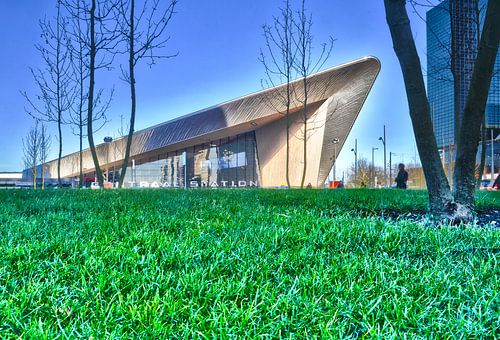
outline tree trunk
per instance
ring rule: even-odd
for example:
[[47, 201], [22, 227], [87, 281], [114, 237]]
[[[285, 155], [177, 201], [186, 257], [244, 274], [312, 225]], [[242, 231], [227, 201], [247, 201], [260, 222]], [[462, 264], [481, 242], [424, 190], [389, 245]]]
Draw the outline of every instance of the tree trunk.
[[47, 151], [48, 145], [46, 132], [46, 128], [42, 123], [41, 128], [41, 136], [40, 145], [41, 175], [41, 182], [42, 180], [41, 187], [42, 191], [44, 191], [45, 187], [45, 165], [48, 149]]
[[62, 186], [61, 177], [61, 163], [63, 142], [62, 141], [62, 119], [61, 90], [61, 59], [61, 27], [60, 22], [61, 18], [60, 9], [61, 4], [59, 0], [57, 3], [57, 26], [56, 49], [56, 88], [57, 114], [57, 118], [58, 138], [59, 142], [58, 157], [57, 168], [58, 184], [60, 188]]
[[290, 80], [288, 77], [287, 82], [287, 95], [286, 116], [286, 168], [285, 170], [286, 180], [288, 188], [291, 188], [291, 185], [289, 175], [289, 149], [290, 149], [289, 145], [289, 141], [290, 119], [290, 113], [291, 97]]
[[90, 13], [90, 50], [89, 81], [88, 106], [87, 114], [88, 114], [87, 130], [89, 145], [93, 160], [95, 168], [97, 178], [100, 186], [102, 187], [104, 181], [102, 172], [100, 168], [99, 162], [95, 147], [93, 136], [92, 125], [93, 119], [93, 107], [95, 79], [95, 59], [96, 55], [95, 36], [95, 16], [96, 0], [92, 0], [92, 3]]
[[[307, 168], [307, 113], [308, 95], [307, 80], [307, 76], [304, 76], [303, 82], [304, 90], [304, 103], [303, 101], [304, 106], [303, 117], [304, 131], [303, 138], [304, 136], [303, 145], [303, 169], [301, 183], [301, 188], [305, 187], [304, 186]], [[303, 62], [302, 66], [304, 71], [305, 71], [305, 58], [303, 58]]]
[[[486, 141], [487, 137], [486, 118], [483, 111], [483, 118], [481, 128], [481, 149], [480, 162], [478, 170], [478, 177], [476, 183], [476, 190], [480, 189], [481, 184], [485, 166], [486, 154]], [[480, 13], [480, 9], [479, 0], [474, 1], [475, 6], [476, 26], [477, 40], [477, 44], [479, 44], [481, 37]]]
[[34, 157], [33, 168], [33, 185], [34, 191], [36, 191], [37, 185], [36, 186], [37, 182], [36, 179], [37, 175], [36, 164], [36, 157]]
[[[83, 125], [80, 123], [79, 131], [79, 179], [79, 188], [82, 188], [84, 184], [83, 167]], [[80, 117], [81, 117], [81, 113], [80, 112]]]
[[59, 143], [57, 168], [57, 172], [58, 180], [59, 187], [61, 187], [62, 182], [61, 181], [61, 174], [60, 176], [61, 170], [60, 172], [61, 168], [62, 148], [62, 136], [61, 117], [61, 113], [58, 114], [59, 118], [57, 123], [58, 127], [58, 137]]
[[[84, 94], [84, 89], [83, 62], [82, 43], [80, 39], [79, 44], [78, 56], [79, 84], [79, 92], [78, 117], [79, 139], [79, 189], [83, 188], [84, 184], [83, 165], [83, 131], [84, 121], [83, 116]], [[78, 20], [78, 28], [79, 35], [81, 31]]]
[[426, 94], [420, 61], [418, 56], [405, 6], [406, 0], [384, 0], [387, 21], [392, 37], [394, 50], [399, 60], [403, 75], [414, 133], [427, 184], [429, 199], [429, 209], [432, 214], [443, 215], [452, 214], [455, 208], [448, 181], [444, 172], [439, 155], [436, 140], [434, 135], [428, 100]]
[[135, 37], [135, 27], [134, 22], [135, 0], [131, 0], [129, 26], [130, 24], [129, 39], [129, 68], [131, 99], [131, 111], [129, 131], [127, 141], [124, 158], [120, 175], [119, 187], [121, 188], [125, 177], [126, 171], [129, 161], [131, 145], [133, 137], [135, 120], [136, 108], [136, 100], [135, 77], [134, 69], [135, 57], [134, 41]]
[[458, 141], [456, 165], [454, 173], [454, 180], [455, 184], [453, 193], [456, 202], [463, 205], [469, 209], [474, 209], [474, 203], [475, 184], [474, 176], [475, 164], [480, 132], [480, 128], [483, 118], [499, 44], [500, 40], [500, 1], [488, 1], [486, 17], [471, 80], [470, 87], [462, 119], [462, 125], [467, 128], [461, 129]]
[[484, 120], [481, 129], [481, 149], [480, 162], [478, 170], [478, 177], [476, 183], [476, 190], [479, 190], [481, 185], [482, 179], [484, 172], [486, 156], [486, 145], [487, 147], [486, 141], [487, 135], [486, 137], [487, 130], [485, 127]]

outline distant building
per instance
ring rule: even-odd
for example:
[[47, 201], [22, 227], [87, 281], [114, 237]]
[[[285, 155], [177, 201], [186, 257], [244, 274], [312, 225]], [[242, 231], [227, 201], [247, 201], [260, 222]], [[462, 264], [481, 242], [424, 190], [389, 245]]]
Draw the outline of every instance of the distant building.
[[[130, 162], [126, 172], [125, 187], [272, 187], [281, 186], [286, 183], [285, 169], [287, 148], [285, 108], [279, 98], [283, 93], [284, 85], [258, 92], [169, 121], [135, 133], [132, 142]], [[309, 92], [308, 110], [307, 169], [304, 186], [322, 187], [334, 162], [334, 146], [332, 139], [338, 139], [337, 150], [341, 149], [380, 70], [380, 63], [375, 57], [368, 57], [311, 75], [308, 82]], [[290, 130], [289, 145], [291, 186], [300, 186], [303, 166], [303, 122], [301, 118], [303, 105], [300, 101], [294, 101], [289, 119]], [[98, 145], [97, 150], [101, 168], [111, 182], [117, 181], [121, 170], [126, 139], [122, 138]], [[73, 153], [62, 158], [61, 177], [77, 181], [79, 174], [79, 153]], [[90, 150], [83, 151], [83, 167], [86, 182], [94, 181], [95, 171]], [[46, 173], [52, 178], [57, 177], [57, 161], [51, 161], [45, 164]], [[297, 94], [301, 93], [303, 84], [302, 79], [292, 83]]]
[[22, 181], [22, 175], [24, 175], [20, 172], [0, 172], [0, 188], [11, 188], [16, 187], [19, 182]]
[[[428, 11], [426, 16], [427, 24], [427, 88], [430, 107], [437, 143], [442, 152], [444, 159], [456, 149], [457, 137], [454, 130], [455, 122], [454, 107], [458, 104], [459, 120], [461, 120], [468, 93], [478, 46], [478, 29], [481, 30], [485, 15], [487, 0], [444, 0], [438, 5]], [[487, 135], [490, 140], [492, 131], [494, 140], [500, 132], [500, 52], [496, 58], [495, 69], [485, 110], [486, 125], [489, 130]], [[494, 157], [496, 172], [500, 156], [500, 143], [496, 142], [494, 145], [495, 153]], [[455, 70], [458, 90], [458, 98], [454, 98], [454, 86], [452, 70]], [[491, 165], [491, 142], [487, 150], [487, 165]], [[456, 52], [456, 62], [452, 63], [450, 51], [453, 45]], [[453, 25], [449, 25], [452, 18]]]

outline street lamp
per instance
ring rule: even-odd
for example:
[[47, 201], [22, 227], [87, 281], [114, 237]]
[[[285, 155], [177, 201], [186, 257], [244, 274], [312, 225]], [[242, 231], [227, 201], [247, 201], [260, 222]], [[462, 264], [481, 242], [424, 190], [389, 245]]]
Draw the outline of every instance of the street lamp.
[[355, 139], [355, 147], [350, 151], [354, 152], [355, 158], [355, 178], [354, 185], [356, 188], [357, 182], [357, 139]]
[[109, 146], [113, 139], [112, 137], [108, 136], [104, 138], [104, 142], [106, 143], [106, 181], [109, 182]]
[[374, 151], [377, 150], [378, 150], [378, 148], [372, 147], [372, 157], [371, 170], [371, 174], [373, 186], [374, 187], [376, 186], [374, 172]]
[[387, 170], [386, 151], [386, 129], [384, 124], [383, 129], [383, 137], [379, 137], [379, 140], [383, 143], [384, 149], [384, 178], [385, 186], [387, 186]]
[[334, 145], [334, 155], [333, 172], [333, 180], [335, 183], [336, 177], [336, 165], [337, 149], [337, 145], [339, 142], [339, 138], [334, 138], [332, 141], [332, 142]]

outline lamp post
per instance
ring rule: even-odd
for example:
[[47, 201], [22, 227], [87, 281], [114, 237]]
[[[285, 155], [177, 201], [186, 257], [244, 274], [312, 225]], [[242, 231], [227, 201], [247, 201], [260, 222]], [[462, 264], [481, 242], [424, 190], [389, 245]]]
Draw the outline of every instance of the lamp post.
[[112, 137], [108, 136], [104, 138], [104, 142], [106, 143], [106, 181], [109, 182], [109, 146], [113, 139]]
[[355, 139], [355, 147], [350, 151], [354, 152], [355, 158], [355, 176], [354, 187], [358, 186], [357, 185], [357, 139]]
[[379, 140], [382, 141], [384, 149], [384, 183], [386, 187], [388, 185], [387, 180], [387, 170], [386, 151], [386, 128], [384, 124], [383, 129], [383, 137], [379, 137]]
[[333, 180], [335, 183], [336, 177], [336, 165], [337, 149], [337, 145], [339, 142], [339, 138], [334, 138], [332, 141], [332, 142], [334, 146], [334, 155], [333, 172]]
[[377, 150], [378, 150], [378, 148], [372, 147], [372, 155], [371, 172], [371, 177], [373, 178], [371, 178], [373, 185], [374, 188], [376, 186], [374, 172], [374, 151]]

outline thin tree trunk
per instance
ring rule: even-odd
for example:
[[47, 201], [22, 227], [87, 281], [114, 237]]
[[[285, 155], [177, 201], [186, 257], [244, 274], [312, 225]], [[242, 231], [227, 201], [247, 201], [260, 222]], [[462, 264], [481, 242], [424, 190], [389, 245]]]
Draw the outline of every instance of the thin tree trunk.
[[61, 31], [60, 33], [61, 28], [60, 19], [61, 21], [60, 7], [61, 5], [59, 0], [57, 3], [57, 19], [56, 26], [57, 24], [56, 53], [56, 84], [57, 116], [57, 122], [59, 143], [58, 156], [57, 168], [58, 184], [61, 188], [61, 163], [63, 142], [62, 141], [62, 123], [61, 82], [61, 69], [60, 65], [61, 61]]
[[61, 117], [61, 113], [59, 113], [58, 128], [59, 145], [58, 156], [57, 168], [58, 180], [59, 187], [61, 187], [62, 182], [61, 181], [61, 174], [60, 176], [61, 170], [60, 172], [61, 168], [62, 148], [62, 136]]
[[393, 46], [401, 67], [405, 85], [414, 133], [427, 184], [429, 197], [429, 206], [431, 214], [444, 215], [454, 209], [449, 184], [441, 164], [431, 118], [430, 111], [422, 74], [420, 61], [418, 56], [405, 6], [406, 0], [384, 0], [387, 22], [392, 36]]
[[[80, 117], [79, 136], [79, 168], [80, 166], [79, 173], [79, 180], [80, 178], [79, 184], [79, 188], [82, 188], [84, 184], [83, 181], [84, 181], [83, 170], [83, 125]], [[80, 116], [81, 118], [81, 114], [80, 112]]]
[[92, 3], [90, 13], [90, 54], [89, 77], [88, 109], [87, 112], [88, 115], [87, 130], [89, 145], [95, 167], [96, 175], [100, 186], [103, 187], [103, 177], [95, 147], [93, 136], [92, 125], [93, 119], [93, 103], [94, 97], [95, 75], [95, 56], [96, 52], [95, 39], [95, 16], [96, 0], [92, 0]]
[[[307, 168], [307, 113], [308, 97], [307, 78], [308, 77], [304, 76], [303, 84], [304, 88], [304, 100], [303, 105], [304, 103], [303, 119], [304, 127], [304, 131], [303, 138], [304, 136], [303, 145], [303, 168], [301, 182], [301, 188], [305, 187], [304, 186]], [[302, 61], [302, 65], [304, 72], [305, 70], [305, 56]]]
[[291, 185], [289, 175], [289, 144], [290, 116], [289, 118], [290, 112], [290, 105], [291, 101], [290, 97], [290, 81], [288, 78], [287, 83], [287, 97], [286, 118], [286, 179], [288, 188], [291, 188]]
[[290, 6], [289, 1], [287, 0], [286, 3], [285, 32], [284, 36], [285, 42], [286, 64], [287, 93], [286, 124], [286, 179], [288, 188], [291, 188], [290, 175], [289, 177], [290, 159], [290, 130], [290, 117], [291, 95], [291, 74], [293, 66], [293, 58], [291, 54], [292, 36], [291, 19], [292, 21]]
[[[82, 44], [80, 39], [79, 44], [80, 44], [78, 54], [79, 52], [79, 84], [80, 90], [78, 111], [78, 115], [79, 121], [78, 120], [79, 130], [79, 186], [80, 190], [84, 185], [83, 166], [83, 127], [84, 123], [83, 114], [84, 96], [83, 61]], [[81, 31], [78, 21], [79, 35]]]
[[37, 185], [36, 179], [37, 175], [36, 164], [36, 157], [34, 157], [33, 168], [33, 187], [36, 192], [36, 183]]
[[42, 123], [41, 130], [40, 150], [41, 166], [41, 173], [42, 187], [42, 191], [44, 190], [44, 186], [45, 182], [44, 178], [45, 176], [45, 166], [47, 150], [47, 138], [45, 128], [45, 127]]
[[124, 158], [122, 166], [122, 170], [120, 174], [120, 178], [119, 187], [122, 188], [129, 160], [131, 146], [133, 137], [135, 120], [136, 108], [136, 100], [135, 77], [134, 70], [135, 52], [134, 47], [135, 29], [134, 20], [135, 4], [135, 0], [131, 0], [130, 14], [130, 18], [129, 45], [129, 77], [131, 96], [131, 111], [129, 131], [127, 141]]
[[458, 142], [456, 166], [454, 173], [455, 185], [453, 194], [456, 202], [459, 203], [472, 210], [474, 207], [474, 202], [475, 184], [474, 175], [476, 156], [480, 133], [480, 126], [483, 121], [484, 112], [491, 82], [492, 76], [500, 39], [500, 6], [500, 1], [488, 1], [487, 12], [477, 56], [472, 75], [469, 92], [464, 110], [462, 121], [462, 125], [468, 128], [461, 129]]
[[483, 122], [481, 126], [481, 148], [480, 163], [478, 171], [478, 177], [476, 183], [476, 190], [480, 189], [483, 174], [484, 174], [485, 163], [486, 157], [486, 147], [487, 131], [485, 121], [485, 116], [483, 112]]
[[[291, 188], [290, 183], [290, 134], [290, 92], [288, 92], [288, 102], [286, 110], [286, 170], [285, 168], [286, 185], [290, 188]], [[288, 85], [288, 88], [290, 88], [290, 85]], [[289, 91], [291, 90], [286, 90]]]
[[[478, 177], [476, 183], [476, 190], [480, 189], [481, 184], [485, 166], [486, 154], [486, 142], [487, 138], [486, 119], [484, 112], [483, 113], [483, 119], [481, 127], [481, 136], [482, 134], [481, 143], [481, 149], [480, 162], [478, 172]], [[476, 34], [477, 44], [478, 46], [481, 39], [480, 9], [479, 0], [474, 0], [475, 7], [476, 29]]]
[[[83, 165], [83, 132], [84, 120], [83, 116], [84, 96], [84, 76], [83, 72], [84, 66], [83, 45], [81, 37], [81, 33], [80, 20], [77, 20], [78, 30], [79, 43], [78, 58], [79, 86], [79, 94], [78, 117], [79, 139], [79, 189], [83, 188], [84, 184]], [[78, 3], [78, 10], [79, 8], [80, 3]]]

